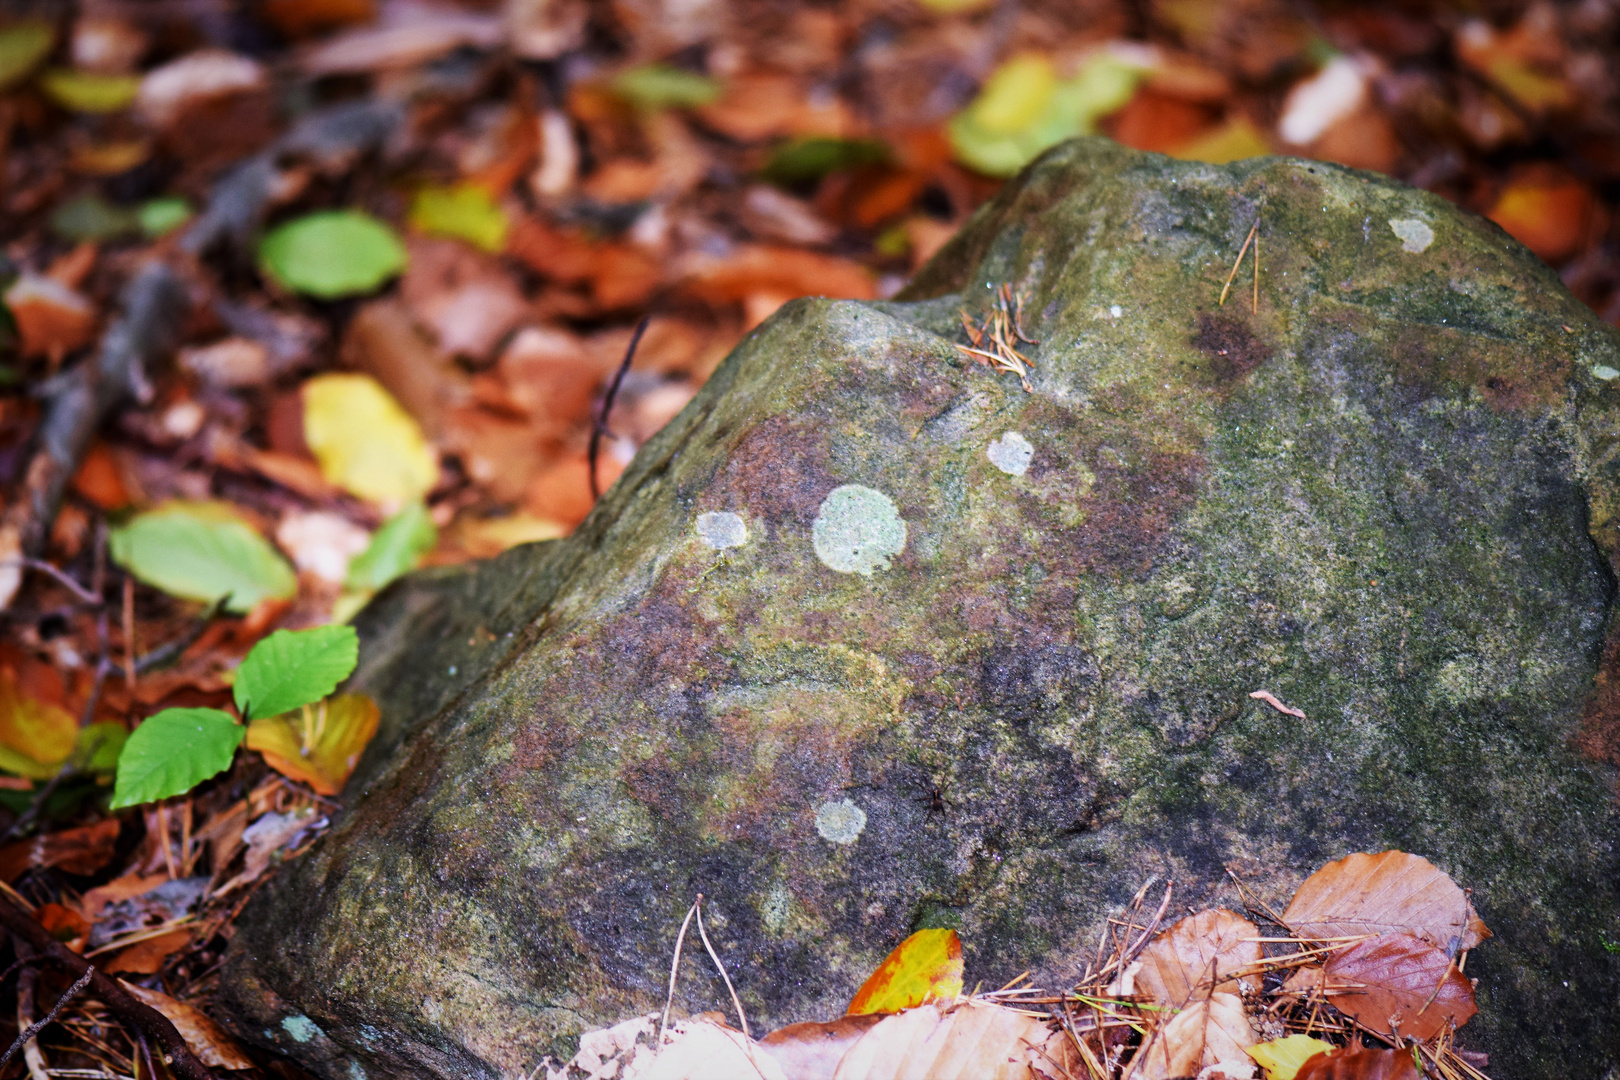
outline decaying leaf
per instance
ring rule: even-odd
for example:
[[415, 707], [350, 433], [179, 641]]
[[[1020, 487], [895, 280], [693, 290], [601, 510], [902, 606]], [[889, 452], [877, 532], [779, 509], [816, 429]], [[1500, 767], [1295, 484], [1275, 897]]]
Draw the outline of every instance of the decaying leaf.
[[759, 1046], [776, 1060], [792, 1080], [833, 1080], [840, 1063], [851, 1047], [868, 1031], [885, 1018], [878, 1014], [847, 1015], [828, 1022], [808, 1022], [788, 1025], [759, 1039]]
[[1178, 1008], [1213, 991], [1235, 993], [1256, 982], [1255, 975], [1242, 980], [1224, 977], [1228, 973], [1258, 962], [1262, 955], [1257, 926], [1227, 909], [1213, 909], [1178, 921], [1148, 944], [1138, 956], [1142, 965], [1135, 977], [1135, 991], [1150, 994], [1162, 1004]]
[[1295, 1080], [1296, 1074], [1302, 1065], [1314, 1056], [1335, 1049], [1332, 1044], [1301, 1034], [1295, 1034], [1279, 1039], [1257, 1044], [1248, 1048], [1247, 1053], [1265, 1070], [1266, 1080]]
[[46, 356], [55, 361], [92, 340], [96, 321], [95, 311], [88, 300], [78, 292], [48, 276], [26, 273], [19, 276], [5, 291], [4, 302], [16, 325], [22, 353], [27, 356]]
[[1491, 934], [1463, 892], [1445, 873], [1420, 856], [1393, 850], [1374, 855], [1358, 853], [1326, 865], [1302, 883], [1281, 920], [1303, 938], [1326, 939], [1392, 932], [1410, 933], [1445, 950], [1473, 948]]
[[320, 795], [337, 795], [357, 764], [362, 751], [376, 733], [379, 715], [377, 706], [369, 697], [359, 694], [343, 694], [305, 708], [302, 712], [254, 719], [247, 729], [246, 746], [262, 754], [271, 766], [288, 778], [307, 783]]
[[957, 1004], [930, 1004], [885, 1018], [854, 1042], [834, 1073], [834, 1080], [1055, 1080], [1083, 1069], [1066, 1035], [1049, 1031], [1045, 1019], [976, 1001]]
[[159, 972], [170, 957], [191, 943], [191, 930], [180, 928], [135, 942], [106, 958], [97, 961], [99, 967], [110, 973], [149, 975]]
[[7, 665], [0, 668], [0, 768], [12, 773], [37, 779], [51, 779], [73, 751], [78, 731], [78, 721], [60, 705], [29, 695], [19, 683], [17, 672]]
[[1325, 964], [1326, 990], [1330, 1003], [1372, 1031], [1427, 1040], [1452, 1023], [1460, 1027], [1477, 1011], [1472, 985], [1443, 951], [1407, 933], [1385, 933], [1332, 955]]
[[49, 833], [43, 833], [0, 849], [0, 881], [11, 882], [27, 868], [58, 867], [71, 874], [88, 875], [100, 870], [113, 856], [119, 831], [117, 818], [109, 817], [90, 824]]
[[1293, 1075], [1293, 1080], [1420, 1080], [1422, 1074], [1414, 1060], [1412, 1050], [1396, 1050], [1365, 1047], [1342, 1047], [1327, 1050], [1305, 1061]]
[[1196, 1074], [1205, 1066], [1227, 1061], [1245, 1060], [1245, 1051], [1257, 1041], [1244, 1011], [1242, 999], [1234, 993], [1218, 992], [1183, 1009], [1156, 1031], [1156, 1037], [1147, 1045], [1143, 1063], [1136, 1073], [1145, 1080], [1167, 1080]]
[[894, 1013], [932, 1001], [949, 1001], [962, 992], [964, 967], [960, 940], [953, 929], [925, 929], [913, 933], [898, 945], [858, 990], [847, 1010], [848, 1014]]
[[209, 1017], [199, 1009], [156, 990], [152, 990], [120, 980], [124, 989], [138, 1000], [162, 1014], [173, 1024], [192, 1051], [207, 1065], [214, 1068], [233, 1070], [255, 1068], [254, 1062], [245, 1055], [237, 1044]]

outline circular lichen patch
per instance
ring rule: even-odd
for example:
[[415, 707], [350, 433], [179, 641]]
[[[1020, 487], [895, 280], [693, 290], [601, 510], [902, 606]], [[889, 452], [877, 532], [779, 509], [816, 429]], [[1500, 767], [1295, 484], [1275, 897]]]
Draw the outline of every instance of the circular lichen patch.
[[1402, 249], [1409, 253], [1423, 253], [1432, 243], [1435, 236], [1433, 229], [1426, 223], [1413, 217], [1404, 219], [1391, 219], [1389, 223], [1393, 232], [1402, 242]]
[[1023, 476], [1028, 469], [1034, 453], [1034, 447], [1027, 438], [1018, 432], [1007, 432], [999, 438], [991, 442], [987, 449], [987, 457], [998, 469], [1012, 476]]
[[748, 535], [746, 523], [739, 514], [728, 512], [709, 512], [699, 515], [696, 522], [697, 533], [704, 544], [718, 550], [740, 547], [747, 543]]
[[907, 527], [892, 499], [882, 492], [864, 485], [853, 484], [836, 487], [821, 503], [812, 527], [812, 539], [816, 556], [834, 571], [871, 575], [874, 571], [887, 569], [891, 558], [903, 551], [907, 538]]
[[817, 807], [816, 824], [818, 833], [826, 840], [843, 845], [852, 844], [864, 829], [867, 819], [865, 812], [848, 798], [836, 802], [828, 801]]

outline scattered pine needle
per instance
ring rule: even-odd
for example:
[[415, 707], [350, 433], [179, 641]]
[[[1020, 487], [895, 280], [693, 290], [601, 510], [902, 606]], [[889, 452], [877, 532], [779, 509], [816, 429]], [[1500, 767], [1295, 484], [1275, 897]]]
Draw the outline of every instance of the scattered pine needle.
[[989, 315], [977, 325], [964, 309], [959, 314], [970, 345], [956, 344], [956, 348], [979, 363], [998, 372], [1009, 372], [1017, 375], [1024, 391], [1033, 392], [1028, 375], [1034, 362], [1017, 348], [1018, 343], [1038, 344], [1037, 340], [1029, 336], [1022, 327], [1023, 295], [1014, 295], [1009, 285], [1004, 283], [995, 290], [995, 303]]

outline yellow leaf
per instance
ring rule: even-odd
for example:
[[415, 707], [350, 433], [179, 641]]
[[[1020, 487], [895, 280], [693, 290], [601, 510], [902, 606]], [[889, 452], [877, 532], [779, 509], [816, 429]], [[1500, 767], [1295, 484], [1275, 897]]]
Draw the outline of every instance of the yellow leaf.
[[415, 197], [408, 218], [410, 225], [423, 234], [453, 236], [493, 254], [504, 249], [509, 223], [507, 213], [493, 199], [487, 189], [475, 184], [462, 184], [451, 187], [431, 187], [422, 189]]
[[985, 131], [995, 134], [1013, 134], [1031, 127], [1046, 108], [1057, 89], [1058, 79], [1051, 61], [1043, 55], [1027, 54], [1009, 59], [991, 75], [980, 94], [970, 107], [973, 121]]
[[248, 749], [261, 753], [270, 766], [289, 778], [306, 783], [320, 795], [337, 795], [357, 764], [364, 749], [376, 732], [380, 713], [375, 703], [364, 694], [336, 695], [301, 711], [252, 720], [245, 737]]
[[78, 733], [76, 719], [63, 708], [24, 696], [12, 671], [0, 668], [0, 769], [35, 779], [48, 779], [56, 775], [61, 765], [73, 751]]
[[335, 373], [316, 376], [304, 384], [304, 437], [327, 480], [362, 498], [392, 506], [423, 498], [437, 481], [437, 459], [415, 420], [370, 375]]
[[1213, 164], [1221, 164], [1269, 154], [1271, 149], [1263, 134], [1246, 118], [1240, 117], [1190, 141], [1170, 155], [1183, 160], [1201, 161]]
[[112, 75], [72, 69], [54, 69], [44, 73], [39, 80], [41, 86], [51, 98], [64, 107], [74, 111], [92, 113], [108, 113], [122, 110], [133, 102], [142, 82], [138, 76]]
[[847, 1011], [849, 1015], [892, 1013], [918, 1006], [928, 1001], [951, 1000], [961, 993], [963, 986], [963, 962], [960, 940], [953, 929], [925, 929], [912, 934], [894, 949], [857, 992]]
[[1247, 1048], [1247, 1052], [1265, 1071], [1267, 1080], [1292, 1080], [1306, 1061], [1317, 1054], [1334, 1050], [1334, 1045], [1304, 1035], [1294, 1034], [1281, 1039], [1257, 1044]]

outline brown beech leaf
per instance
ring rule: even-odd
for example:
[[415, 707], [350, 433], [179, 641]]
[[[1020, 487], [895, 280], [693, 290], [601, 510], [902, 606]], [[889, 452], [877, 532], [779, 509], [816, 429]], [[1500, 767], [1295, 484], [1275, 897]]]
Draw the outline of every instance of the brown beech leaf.
[[1281, 919], [1299, 936], [1318, 939], [1397, 932], [1410, 933], [1447, 951], [1473, 948], [1491, 934], [1463, 892], [1444, 872], [1422, 857], [1394, 850], [1374, 855], [1358, 853], [1325, 865], [1302, 884]]
[[1146, 1080], [1160, 1080], [1196, 1075], [1203, 1067], [1221, 1062], [1247, 1060], [1246, 1049], [1258, 1041], [1244, 1012], [1242, 1000], [1237, 994], [1218, 992], [1183, 1009], [1162, 1026], [1146, 1049], [1145, 1061], [1136, 1074]]
[[1179, 1008], [1195, 998], [1206, 997], [1212, 990], [1230, 993], [1239, 992], [1239, 979], [1220, 978], [1219, 985], [1211, 985], [1213, 979], [1262, 959], [1258, 927], [1230, 910], [1214, 909], [1180, 920], [1148, 944], [1139, 955], [1142, 965], [1135, 978], [1136, 992], [1151, 994], [1159, 1003]]
[[108, 818], [91, 824], [39, 835], [0, 849], [0, 880], [11, 882], [29, 867], [57, 867], [73, 874], [88, 875], [100, 870], [112, 858], [119, 831], [119, 822], [114, 818]]
[[1049, 1031], [1044, 1020], [1017, 1011], [970, 1001], [958, 1006], [931, 1004], [887, 1017], [854, 1042], [833, 1074], [833, 1080], [1055, 1080], [1082, 1068], [1065, 1035]]
[[840, 1063], [850, 1048], [868, 1031], [886, 1018], [884, 1014], [845, 1015], [828, 1022], [808, 1022], [792, 1024], [770, 1033], [759, 1040], [759, 1047], [776, 1060], [793, 1080], [832, 1080]]
[[1306, 1060], [1295, 1075], [1295, 1080], [1420, 1080], [1420, 1074], [1410, 1050], [1377, 1049], [1369, 1047], [1342, 1047], [1332, 1051], [1320, 1053]]
[[211, 1018], [195, 1007], [158, 991], [148, 989], [120, 980], [122, 987], [138, 1000], [162, 1014], [173, 1024], [192, 1051], [209, 1067], [229, 1070], [249, 1069], [256, 1067], [239, 1047]]
[[1472, 985], [1441, 950], [1409, 934], [1389, 933], [1357, 943], [1329, 958], [1325, 965], [1328, 1001], [1372, 1031], [1426, 1040], [1443, 1030], [1451, 1020], [1460, 1028], [1476, 1011]]

